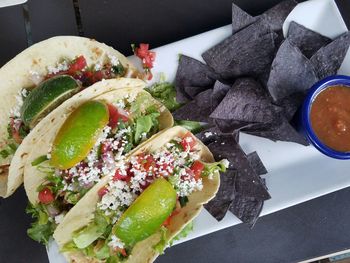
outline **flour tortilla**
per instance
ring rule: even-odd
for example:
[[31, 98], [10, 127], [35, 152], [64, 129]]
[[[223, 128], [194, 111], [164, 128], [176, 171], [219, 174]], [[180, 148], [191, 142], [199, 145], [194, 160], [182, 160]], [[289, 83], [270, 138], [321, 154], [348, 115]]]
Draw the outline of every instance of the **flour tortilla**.
[[[89, 100], [97, 100], [111, 103], [123, 98], [127, 95], [134, 97], [142, 93], [149, 97], [153, 104], [157, 106], [160, 111], [159, 124], [160, 122], [160, 130], [174, 126], [173, 125], [173, 119], [171, 113], [160, 103], [156, 100], [147, 92], [142, 89], [142, 85], [143, 81], [135, 79], [112, 79], [96, 83], [87, 90], [80, 93], [81, 97], [74, 96], [73, 98], [67, 101], [41, 121], [41, 126], [44, 127], [52, 126], [46, 130], [42, 129], [41, 131], [35, 130], [36, 136], [32, 136], [31, 143], [25, 143], [29, 150], [24, 169], [24, 186], [29, 200], [32, 204], [36, 204], [38, 201], [37, 187], [43, 183], [47, 174], [40, 172], [37, 168], [32, 166], [31, 163], [37, 158], [48, 153], [49, 149], [59, 130], [68, 116], [81, 104]], [[102, 94], [98, 92], [97, 96], [85, 98], [85, 94], [90, 92], [102, 90], [103, 89], [108, 90], [113, 89]], [[134, 83], [140, 85], [133, 85]], [[124, 85], [129, 84], [129, 86]]]
[[[44, 76], [48, 73], [47, 66], [55, 66], [62, 58], [73, 59], [82, 54], [86, 59], [88, 65], [99, 63], [102, 64], [109, 56], [113, 56], [117, 58], [127, 71], [125, 76], [134, 77], [142, 77], [134, 66], [119, 52], [108, 46], [95, 40], [81, 37], [71, 36], [60, 36], [54, 37], [38, 43], [26, 49], [11, 60], [0, 69], [0, 95], [2, 99], [0, 106], [0, 119], [2, 120], [0, 124], [0, 149], [5, 147], [7, 140], [7, 132], [8, 118], [10, 114], [10, 110], [16, 105], [16, 101], [15, 97], [22, 88], [30, 88], [36, 85], [30, 72], [37, 72], [40, 76]], [[13, 172], [14, 167], [18, 167], [17, 161], [22, 157], [17, 155], [16, 164], [11, 164], [11, 157], [4, 159], [0, 159], [0, 197], [9, 197], [22, 182], [21, 178], [17, 177], [15, 180], [8, 178], [8, 172]]]
[[[108, 183], [109, 178], [105, 177], [96, 185], [67, 213], [62, 222], [56, 229], [53, 236], [61, 249], [64, 244], [72, 240], [72, 235], [74, 231], [78, 230], [87, 225], [93, 220], [97, 202], [99, 201], [98, 190]], [[171, 240], [174, 237], [189, 223], [197, 216], [203, 207], [203, 205], [213, 198], [217, 192], [220, 184], [220, 177], [218, 172], [213, 177], [213, 179], [203, 178], [203, 190], [192, 193], [189, 197], [189, 202], [181, 209], [180, 213], [172, 217], [168, 230], [167, 240]], [[126, 262], [130, 263], [153, 262], [159, 254], [151, 248], [160, 241], [162, 235], [158, 232], [148, 238], [136, 244]], [[175, 137], [180, 136], [184, 136], [188, 131], [182, 127], [176, 126], [157, 134], [154, 138], [149, 140], [132, 152], [136, 155], [145, 152], [151, 152], [160, 148]], [[214, 158], [209, 150], [204, 144], [197, 140], [197, 146], [199, 150], [200, 159], [205, 162], [214, 162]], [[63, 253], [69, 262], [100, 262], [88, 258], [81, 253]]]

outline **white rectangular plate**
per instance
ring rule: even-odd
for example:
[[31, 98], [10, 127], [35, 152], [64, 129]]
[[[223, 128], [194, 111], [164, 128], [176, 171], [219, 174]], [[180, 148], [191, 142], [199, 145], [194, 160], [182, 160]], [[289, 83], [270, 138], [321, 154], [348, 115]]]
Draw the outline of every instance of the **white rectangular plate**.
[[[273, 142], [269, 140], [254, 136], [242, 134], [239, 142], [247, 154], [256, 150], [269, 172], [265, 177], [272, 198], [266, 201], [261, 216], [265, 215], [338, 190], [350, 186], [350, 173], [349, 175], [350, 162], [332, 159], [321, 154], [311, 146], [306, 147], [294, 143], [280, 142]], [[174, 80], [178, 64], [178, 54], [184, 54], [203, 61], [201, 55], [204, 51], [216, 44], [231, 34], [231, 24], [202, 34], [154, 49], [156, 51], [155, 82], [160, 73], [164, 73], [169, 81]], [[298, 5], [287, 18], [284, 27], [285, 33], [290, 21], [296, 21], [311, 29], [329, 37], [333, 38], [346, 31], [346, 26], [333, 0], [311, 0]], [[204, 209], [195, 220], [194, 230], [187, 238], [180, 241], [182, 242], [241, 223], [230, 211], [222, 221], [218, 222]], [[61, 263], [66, 262], [58, 252], [56, 245], [52, 242], [48, 249], [49, 260], [53, 263]], [[349, 51], [339, 72], [350, 76], [350, 53]], [[129, 58], [137, 65], [138, 59], [133, 56]]]
[[0, 0], [0, 8], [10, 6], [21, 4], [25, 3], [26, 2], [28, 1], [26, 0]]

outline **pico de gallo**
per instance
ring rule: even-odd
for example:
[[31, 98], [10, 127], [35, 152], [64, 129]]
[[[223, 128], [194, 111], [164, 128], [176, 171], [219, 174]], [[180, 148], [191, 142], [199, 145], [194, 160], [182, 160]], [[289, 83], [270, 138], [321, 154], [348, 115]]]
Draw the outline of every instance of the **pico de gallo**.
[[159, 123], [160, 109], [154, 105], [149, 94], [142, 92], [133, 98], [128, 95], [112, 104], [108, 104], [109, 118], [108, 125], [104, 127], [102, 132], [93, 147], [85, 158], [74, 166], [65, 170], [61, 170], [50, 166], [51, 150], [44, 156], [40, 156], [32, 163], [39, 171], [43, 171], [47, 173], [45, 182], [40, 185], [37, 190], [39, 203], [30, 206], [29, 211], [36, 220], [28, 231], [29, 236], [38, 241], [46, 244], [56, 227], [61, 221], [64, 215], [104, 176], [117, 176], [115, 170], [121, 171], [125, 155], [138, 145], [159, 131]]
[[133, 44], [132, 43], [132, 48], [134, 53], [137, 57], [141, 59], [142, 66], [145, 72], [146, 78], [146, 79], [151, 80], [153, 77], [151, 70], [153, 68], [155, 59], [156, 58], [156, 54], [154, 51], [150, 51], [149, 48], [149, 44], [141, 43], [140, 43], [139, 47], [137, 47]]
[[[5, 159], [13, 155], [19, 145], [28, 134], [32, 127], [28, 126], [23, 118], [22, 107], [26, 100], [30, 100], [30, 93], [52, 78], [59, 76], [70, 76], [75, 79], [79, 88], [74, 91], [71, 96], [89, 86], [103, 79], [109, 79], [126, 76], [127, 68], [124, 67], [116, 57], [112, 55], [108, 55], [104, 63], [98, 64], [88, 65], [86, 58], [82, 55], [81, 55], [72, 60], [64, 59], [53, 66], [47, 66], [47, 75], [41, 75], [37, 72], [29, 71], [32, 81], [35, 85], [29, 89], [22, 88], [16, 96], [16, 105], [11, 109], [8, 124], [8, 137], [6, 145], [0, 150], [0, 158]], [[53, 110], [52, 106], [50, 109], [45, 111], [46, 114]], [[53, 102], [58, 98], [52, 97]], [[39, 101], [41, 96], [37, 96]], [[54, 103], [50, 103], [51, 107]]]
[[[154, 183], [160, 178], [164, 178], [170, 183], [172, 188], [176, 191], [176, 204], [170, 214], [158, 228], [163, 232], [165, 238], [166, 229], [171, 223], [172, 219], [187, 203], [191, 194], [196, 191], [201, 191], [203, 187], [203, 176], [213, 180], [214, 173], [218, 171], [225, 171], [228, 166], [228, 161], [224, 160], [214, 163], [206, 163], [200, 160], [199, 150], [197, 146], [197, 141], [190, 132], [181, 137], [175, 137], [158, 150], [153, 152], [146, 152], [133, 156], [120, 167], [118, 167], [108, 183], [98, 191], [100, 199], [97, 205], [93, 221], [82, 229], [73, 234], [73, 240], [65, 245], [63, 251], [79, 251], [84, 253], [88, 257], [94, 259], [105, 260], [113, 262], [119, 262], [129, 256], [134, 244], [130, 245], [124, 243], [119, 236], [115, 234], [114, 229], [118, 220], [122, 220], [122, 215], [128, 213], [128, 209], [138, 198], [142, 198], [142, 194]], [[136, 221], [140, 223], [142, 216], [138, 215]], [[153, 212], [147, 211], [148, 217]], [[167, 244], [163, 244], [162, 246], [163, 250]], [[143, 229], [145, 233], [148, 230]], [[188, 231], [187, 227], [184, 231]]]

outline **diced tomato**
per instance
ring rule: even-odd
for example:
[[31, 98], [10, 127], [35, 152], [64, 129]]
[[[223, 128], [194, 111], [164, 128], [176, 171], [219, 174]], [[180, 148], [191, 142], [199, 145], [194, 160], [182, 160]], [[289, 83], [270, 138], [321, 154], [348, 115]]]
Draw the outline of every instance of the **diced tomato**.
[[153, 62], [154, 62], [156, 57], [156, 53], [153, 51], [149, 51], [149, 44], [140, 43], [140, 47], [134, 49], [134, 54], [142, 60], [142, 65], [145, 70], [145, 77], [149, 80], [151, 80], [153, 76], [150, 70], [151, 69], [154, 67]]
[[166, 227], [168, 227], [170, 224], [173, 217], [180, 213], [181, 207], [180, 202], [177, 200], [176, 206], [174, 210], [168, 218], [164, 221], [162, 225]]
[[201, 162], [197, 160], [192, 164], [191, 169], [193, 172], [195, 180], [199, 180], [201, 177], [202, 172], [204, 168], [204, 164]]
[[116, 252], [121, 254], [123, 257], [127, 257], [127, 254], [125, 249], [120, 248], [116, 248], [115, 250]]
[[80, 71], [86, 67], [87, 65], [86, 61], [84, 57], [85, 56], [80, 56], [78, 57], [77, 57], [69, 67], [68, 72], [69, 74], [73, 74], [78, 71]]
[[105, 187], [101, 187], [103, 188], [99, 189], [98, 194], [98, 195], [101, 199], [107, 192], [108, 194], [108, 189]]
[[129, 118], [128, 114], [125, 110], [121, 109], [118, 108], [110, 104], [108, 104], [109, 116], [109, 124], [108, 124], [113, 130], [117, 125], [119, 120], [123, 121], [124, 122], [128, 122]]
[[155, 160], [152, 155], [148, 155], [146, 158], [144, 163], [143, 166], [146, 171], [149, 171], [154, 169], [156, 164], [155, 161]]
[[131, 174], [127, 172], [127, 175], [125, 175], [121, 174], [121, 171], [120, 170], [116, 170], [114, 177], [113, 175], [113, 180], [116, 181], [120, 180], [123, 181], [129, 182], [131, 179]]
[[193, 148], [196, 144], [196, 140], [193, 135], [189, 132], [187, 132], [180, 143], [182, 145], [183, 149], [187, 151], [188, 150], [192, 150]]
[[40, 203], [45, 204], [49, 204], [53, 202], [54, 200], [54, 196], [52, 192], [49, 188], [45, 187], [47, 188], [45, 188], [39, 192], [38, 197], [38, 198], [40, 202]]
[[110, 145], [106, 144], [107, 143], [102, 143], [101, 146], [101, 152], [102, 154], [107, 153], [110, 149]]

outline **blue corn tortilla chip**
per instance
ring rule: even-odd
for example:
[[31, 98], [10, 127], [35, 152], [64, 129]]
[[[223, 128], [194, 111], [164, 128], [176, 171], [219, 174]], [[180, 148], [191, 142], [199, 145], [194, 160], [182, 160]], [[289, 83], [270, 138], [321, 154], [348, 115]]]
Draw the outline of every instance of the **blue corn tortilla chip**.
[[236, 4], [232, 3], [232, 34], [234, 34], [244, 28], [250, 25], [255, 22], [259, 19], [258, 17], [254, 17], [250, 15], [244, 11], [239, 7]]
[[228, 169], [225, 173], [220, 173], [220, 186], [215, 198], [210, 201], [204, 205], [205, 209], [214, 217], [219, 221], [223, 219], [227, 212], [231, 204], [234, 199], [235, 193], [235, 188], [234, 188], [237, 171], [232, 169]]
[[243, 132], [272, 140], [273, 141], [279, 141], [294, 142], [302, 145], [307, 146], [309, 145], [308, 141], [298, 132], [295, 129], [286, 119], [282, 119], [281, 123], [275, 125], [266, 130], [257, 130], [259, 131], [246, 130], [242, 129], [242, 133]]
[[211, 118], [218, 119], [223, 119], [240, 121], [247, 122], [255, 122], [272, 123], [279, 109], [272, 104], [268, 93], [261, 86], [258, 82], [250, 78], [241, 78], [236, 80], [232, 87], [228, 92], [220, 104], [216, 108], [210, 116]]
[[250, 165], [258, 175], [268, 174], [266, 168], [258, 155], [256, 151], [253, 152], [247, 155], [247, 158], [250, 164]]
[[194, 99], [196, 96], [197, 95], [203, 91], [210, 88], [211, 87], [196, 87], [190, 86], [186, 86], [185, 85], [184, 90], [186, 94], [187, 95], [192, 99]]
[[208, 89], [198, 94], [195, 98], [195, 99], [181, 107], [173, 112], [173, 117], [178, 120], [188, 120], [201, 122], [205, 122], [209, 123], [210, 122], [209, 115], [210, 115], [212, 111], [211, 104], [211, 99], [212, 89]]
[[256, 123], [247, 122], [243, 121], [231, 120], [215, 119], [214, 122], [222, 133], [231, 133], [238, 132], [242, 129], [250, 127]]
[[281, 45], [272, 64], [272, 68], [270, 74], [267, 86], [270, 93], [272, 97], [275, 101], [281, 100], [286, 97], [294, 93], [303, 92], [309, 89], [318, 79], [313, 64], [303, 55], [299, 49], [291, 44], [287, 38]]
[[229, 90], [231, 87], [231, 85], [227, 85], [219, 81], [216, 81], [213, 88], [212, 97], [212, 110], [214, 110], [220, 103], [226, 95]]
[[216, 126], [212, 126], [214, 127], [210, 127], [196, 134], [196, 137], [200, 140], [206, 145], [211, 144], [209, 143], [215, 142], [222, 133]]
[[295, 114], [302, 104], [305, 96], [305, 93], [301, 92], [297, 93], [294, 93], [285, 98], [278, 102], [276, 104], [283, 108], [284, 115], [287, 120], [290, 121], [292, 120]]
[[271, 198], [261, 178], [257, 174], [251, 166], [246, 155], [239, 145], [236, 141], [234, 135], [222, 134], [213, 142], [207, 145], [210, 150], [213, 154], [215, 159], [218, 160], [225, 158], [230, 162], [230, 169], [234, 169], [237, 170], [236, 189], [239, 192], [243, 192], [247, 196], [255, 197], [264, 200]]
[[252, 227], [254, 226], [261, 212], [263, 207], [264, 201], [256, 198], [252, 197], [245, 196], [237, 193], [229, 208], [229, 212], [230, 211], [238, 218], [244, 223], [249, 224], [251, 228]]
[[[259, 199], [254, 197], [247, 196], [243, 193], [235, 191], [235, 195], [233, 200], [229, 208], [230, 211], [236, 216], [244, 223], [248, 224], [252, 227], [254, 226], [263, 208], [264, 200]], [[267, 170], [256, 152], [253, 152], [249, 154], [248, 153], [247, 158], [251, 166], [258, 175], [266, 174]], [[265, 180], [263, 178], [261, 183], [265, 184]]]
[[307, 28], [293, 21], [292, 21], [289, 26], [287, 37], [289, 39], [290, 43], [299, 48], [302, 53], [308, 58], [311, 58], [312, 55], [322, 47], [328, 44], [332, 41], [331, 39], [318, 33]]
[[266, 11], [261, 15], [263, 19], [270, 27], [273, 31], [281, 31], [283, 24], [285, 20], [289, 14], [295, 7], [298, 3], [294, 0], [287, 0], [283, 1]]
[[350, 32], [345, 33], [338, 37], [329, 44], [323, 47], [316, 52], [311, 58], [311, 62], [314, 66], [316, 70], [317, 74], [320, 79], [324, 78], [328, 76], [336, 74], [342, 63], [349, 48], [350, 42]]
[[203, 91], [211, 87], [214, 83], [217, 77], [215, 73], [206, 65], [199, 61], [193, 58], [189, 57], [185, 55], [181, 55], [179, 59], [179, 64], [175, 79], [176, 95], [177, 101], [181, 103], [191, 101], [191, 96], [185, 92], [185, 86], [188, 92], [189, 87], [196, 87], [197, 91], [196, 90], [197, 95], [200, 92], [198, 88], [202, 88], [202, 92]]
[[211, 68], [224, 79], [233, 79], [240, 76], [247, 75], [257, 76], [264, 72], [271, 64], [275, 53], [275, 44], [274, 40], [276, 36], [264, 22], [259, 20], [226, 39], [203, 53], [202, 57]]

